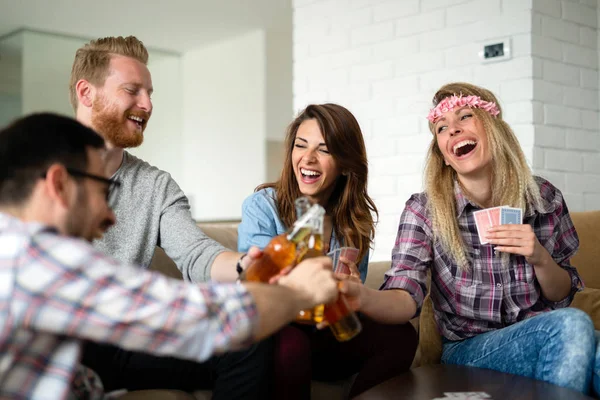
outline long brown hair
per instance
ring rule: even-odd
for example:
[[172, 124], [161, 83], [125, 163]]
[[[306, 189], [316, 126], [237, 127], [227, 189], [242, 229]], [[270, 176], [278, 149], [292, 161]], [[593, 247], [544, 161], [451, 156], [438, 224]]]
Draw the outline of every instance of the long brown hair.
[[[482, 122], [489, 143], [492, 161], [492, 180], [491, 184], [492, 206], [508, 205], [521, 208], [524, 212], [529, 204], [539, 210], [543, 207], [539, 190], [516, 136], [510, 127], [503, 119], [501, 106], [493, 93], [485, 89], [471, 84], [458, 82], [445, 85], [437, 91], [433, 99], [434, 107], [445, 98], [455, 95], [478, 96], [483, 100], [496, 103], [500, 112], [496, 117], [491, 116], [488, 112], [477, 108], [470, 110]], [[453, 256], [459, 267], [468, 268], [468, 261], [456, 218], [456, 205], [454, 193], [454, 184], [458, 177], [454, 169], [445, 165], [444, 159], [436, 141], [435, 125], [430, 122], [429, 126], [433, 136], [428, 152], [425, 170], [425, 188], [428, 198], [428, 206], [436, 238]]]
[[338, 177], [333, 191], [325, 208], [333, 221], [333, 230], [346, 246], [353, 246], [359, 249], [359, 259], [363, 258], [371, 245], [375, 230], [374, 214], [378, 217], [377, 208], [367, 192], [368, 165], [365, 145], [359, 124], [350, 111], [340, 105], [328, 103], [309, 105], [294, 119], [287, 129], [284, 166], [278, 181], [261, 185], [256, 190], [273, 187], [277, 192], [276, 203], [280, 218], [286, 226], [291, 226], [296, 219], [294, 200], [302, 195], [295, 177], [292, 162], [292, 153], [297, 132], [301, 124], [305, 121], [314, 119], [318, 124], [328, 150], [342, 174]]

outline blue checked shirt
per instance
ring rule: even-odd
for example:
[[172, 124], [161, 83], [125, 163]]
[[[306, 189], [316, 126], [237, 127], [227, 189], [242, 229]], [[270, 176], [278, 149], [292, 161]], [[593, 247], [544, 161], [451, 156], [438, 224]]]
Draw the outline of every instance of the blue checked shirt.
[[[59, 235], [52, 229], [36, 223], [25, 223], [0, 212], [0, 398], [27, 399], [49, 398], [67, 399], [82, 388], [72, 388], [87, 372], [77, 375], [82, 339], [114, 344], [126, 349], [179, 357], [201, 362], [216, 353], [238, 349], [248, 345], [258, 317], [253, 299], [243, 286], [231, 284], [189, 284], [116, 262], [95, 251], [91, 245], [84, 241]], [[102, 393], [88, 394], [92, 398], [102, 397]]]
[[407, 202], [400, 220], [395, 246], [392, 252], [392, 268], [386, 273], [382, 289], [404, 289], [413, 297], [420, 311], [427, 290], [426, 283], [428, 270], [431, 270], [431, 297], [439, 330], [448, 340], [459, 340], [504, 327], [546, 311], [566, 307], [570, 304], [576, 291], [582, 290], [583, 284], [576, 270], [569, 262], [579, 247], [579, 240], [561, 192], [546, 180], [536, 177], [545, 210], [534, 210], [531, 206], [525, 211], [523, 223], [531, 225], [541, 245], [545, 247], [557, 264], [569, 273], [571, 280], [571, 293], [564, 299], [555, 303], [544, 298], [532, 265], [527, 263], [524, 256], [510, 255], [510, 266], [503, 265], [501, 256], [495, 255], [492, 244], [480, 245], [473, 213], [479, 209], [462, 194], [459, 185], [455, 185], [455, 194], [458, 224], [470, 264], [469, 270], [458, 269], [448, 251], [435, 241], [427, 205], [427, 196], [423, 193], [413, 195]]

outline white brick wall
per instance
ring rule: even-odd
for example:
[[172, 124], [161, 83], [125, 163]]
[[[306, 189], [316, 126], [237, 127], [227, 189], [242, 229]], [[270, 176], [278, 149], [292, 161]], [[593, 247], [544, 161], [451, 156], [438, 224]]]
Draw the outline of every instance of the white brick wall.
[[534, 79], [534, 100], [543, 104], [544, 113], [543, 120], [535, 126], [535, 142], [534, 159], [534, 171], [550, 180], [562, 190], [571, 210], [600, 209], [600, 187], [600, 169], [598, 163], [600, 148], [600, 139], [598, 117], [599, 102], [598, 83], [598, 1], [554, 0], [534, 0], [532, 18], [541, 24], [534, 23], [532, 29], [532, 55], [535, 63], [541, 64], [543, 80]]
[[[431, 138], [425, 119], [433, 93], [446, 82], [463, 80], [487, 87], [497, 94], [505, 111], [505, 118], [514, 128], [535, 171], [549, 179], [567, 193], [570, 209], [600, 208], [600, 184], [596, 189], [600, 168], [600, 147], [598, 132], [598, 61], [597, 0], [294, 0], [294, 107], [297, 111], [314, 102], [334, 101], [346, 106], [355, 114], [364, 132], [370, 164], [369, 190], [380, 210], [380, 219], [375, 240], [374, 260], [389, 259], [400, 214], [409, 195], [422, 190], [423, 161]], [[507, 37], [511, 39], [513, 58], [507, 61], [483, 64], [477, 55], [484, 42]]]

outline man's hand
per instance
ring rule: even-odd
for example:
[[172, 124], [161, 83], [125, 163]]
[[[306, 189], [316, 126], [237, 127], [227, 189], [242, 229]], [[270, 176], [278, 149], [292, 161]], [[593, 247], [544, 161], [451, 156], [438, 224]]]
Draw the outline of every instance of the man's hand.
[[244, 271], [257, 259], [261, 258], [262, 256], [262, 252], [258, 247], [254, 246], [248, 250], [248, 252], [242, 258], [239, 263], [240, 263], [240, 265]]
[[305, 260], [292, 269], [287, 275], [279, 277], [278, 282], [279, 284], [290, 288], [299, 293], [306, 304], [303, 304], [301, 308], [310, 308], [320, 304], [325, 304], [330, 303], [336, 299], [338, 294], [338, 290], [337, 281], [334, 279], [332, 271], [332, 263], [330, 257], [317, 257]]

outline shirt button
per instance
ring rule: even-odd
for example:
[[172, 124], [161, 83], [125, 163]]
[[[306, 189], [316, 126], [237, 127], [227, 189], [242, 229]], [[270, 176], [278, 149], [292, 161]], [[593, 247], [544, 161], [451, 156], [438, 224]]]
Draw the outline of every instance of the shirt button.
[[497, 283], [496, 286], [496, 287], [501, 288], [502, 286], [502, 284], [501, 283]]

